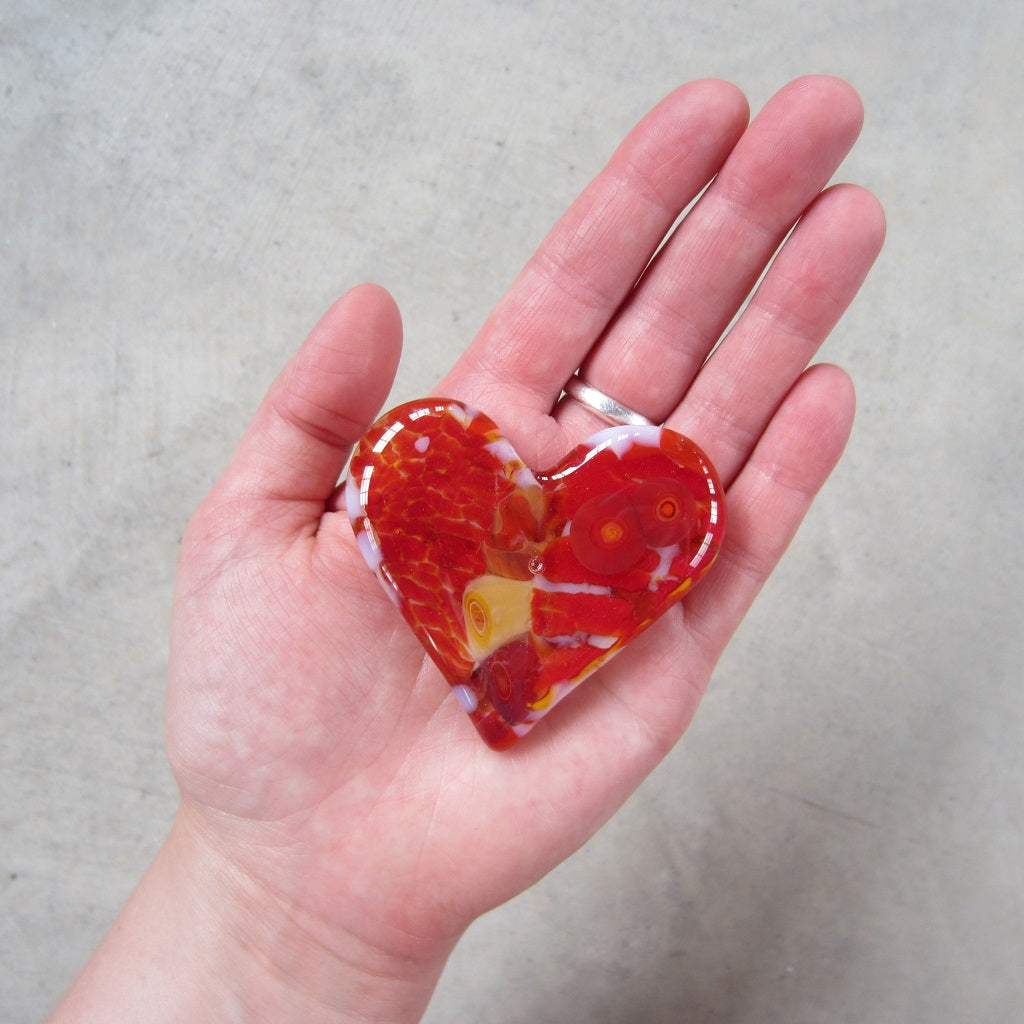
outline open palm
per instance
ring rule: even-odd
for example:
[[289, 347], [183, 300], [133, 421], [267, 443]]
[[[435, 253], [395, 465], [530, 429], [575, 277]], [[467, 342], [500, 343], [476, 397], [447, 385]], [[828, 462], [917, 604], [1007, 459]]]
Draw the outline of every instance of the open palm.
[[[705, 582], [507, 753], [488, 750], [361, 558], [334, 491], [349, 452], [387, 398], [399, 356], [402, 326], [391, 298], [374, 286], [357, 287], [332, 307], [273, 386], [230, 465], [190, 525], [183, 548], [174, 618], [168, 727], [171, 761], [183, 793], [180, 824], [284, 908], [311, 941], [327, 949], [369, 948], [415, 959], [449, 946], [474, 917], [526, 887], [582, 843], [626, 798], [687, 727], [722, 649], [785, 548], [844, 445], [853, 416], [853, 392], [842, 370], [808, 362], [853, 297], [880, 247], [884, 221], [873, 197], [853, 185], [824, 188], [859, 132], [862, 109], [851, 89], [832, 78], [807, 78], [783, 89], [748, 128], [745, 99], [727, 83], [703, 80], [680, 88], [643, 119], [553, 230], [436, 392], [487, 410], [529, 465], [543, 470], [602, 425], [587, 408], [559, 395], [566, 380], [580, 365], [593, 386], [695, 440], [711, 457], [727, 486], [730, 526], [718, 564]], [[652, 261], [667, 232], [707, 182], [713, 182]], [[717, 350], [710, 353], [770, 262], [769, 271]]]

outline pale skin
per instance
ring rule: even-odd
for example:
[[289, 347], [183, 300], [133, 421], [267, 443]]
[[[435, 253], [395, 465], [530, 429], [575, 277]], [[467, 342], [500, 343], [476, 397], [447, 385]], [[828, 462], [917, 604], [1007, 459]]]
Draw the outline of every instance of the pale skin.
[[[333, 491], [352, 446], [382, 409], [399, 360], [402, 327], [393, 299], [376, 285], [353, 288], [329, 310], [270, 389], [228, 467], [186, 530], [176, 588], [167, 715], [168, 751], [181, 794], [179, 812], [164, 846], [103, 943], [51, 1020], [411, 1022], [420, 1019], [450, 951], [473, 919], [525, 889], [574, 851], [607, 820], [681, 736], [692, 718], [722, 650], [785, 549], [845, 445], [855, 412], [851, 381], [837, 366], [808, 364], [861, 285], [883, 242], [884, 221], [878, 202], [859, 186], [826, 186], [860, 131], [863, 111], [855, 92], [837, 79], [810, 76], [783, 88], [749, 125], [746, 100], [721, 80], [689, 83], [662, 101], [625, 139], [604, 169], [556, 225], [436, 392], [490, 411], [527, 463], [544, 469], [604, 424], [560, 389], [579, 365], [596, 388], [692, 438], [712, 457], [728, 489], [729, 529], [719, 561], [705, 581], [616, 659], [583, 684], [511, 752], [488, 750], [363, 561]], [[752, 300], [711, 360], [709, 353], [789, 230], [799, 221]], [[680, 212], [713, 177], [713, 184], [645, 274], [644, 268]]]

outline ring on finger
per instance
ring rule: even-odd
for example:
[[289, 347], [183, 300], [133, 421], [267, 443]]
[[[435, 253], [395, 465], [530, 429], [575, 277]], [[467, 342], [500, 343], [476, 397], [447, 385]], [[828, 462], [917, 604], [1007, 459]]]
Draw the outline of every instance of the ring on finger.
[[652, 426], [656, 424], [645, 416], [623, 405], [610, 396], [589, 384], [577, 373], [571, 377], [564, 387], [565, 393], [587, 408], [604, 421], [613, 426], [627, 425], [632, 426]]

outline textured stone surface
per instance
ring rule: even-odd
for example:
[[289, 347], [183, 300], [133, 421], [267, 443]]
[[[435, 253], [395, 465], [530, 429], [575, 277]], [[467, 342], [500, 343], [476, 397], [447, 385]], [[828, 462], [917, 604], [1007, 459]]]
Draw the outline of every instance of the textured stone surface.
[[107, 927], [166, 831], [176, 798], [162, 755], [161, 718], [168, 610], [177, 544], [189, 514], [221, 468], [268, 381], [334, 295], [359, 279], [385, 283], [404, 309], [408, 346], [391, 404], [423, 394], [449, 364], [553, 221], [640, 113], [682, 80], [712, 74], [735, 80], [758, 106], [791, 76], [823, 69], [849, 78], [866, 99], [868, 127], [840, 176], [869, 184], [887, 205], [891, 235], [878, 267], [824, 354], [852, 370], [861, 408], [851, 450], [725, 658], [690, 734], [628, 805], [586, 848], [529, 893], [476, 924], [455, 954], [428, 1014], [429, 1022], [807, 1022], [1010, 1021], [1024, 1002], [1024, 688], [1021, 681], [1022, 297], [1024, 207], [1019, 5], [842, 3], [741, 5], [488, 3], [93, 3], [84, 8], [41, 0], [10, 3], [0, 18], [0, 371], [0, 650], [0, 1007], [12, 1022], [41, 1018]]

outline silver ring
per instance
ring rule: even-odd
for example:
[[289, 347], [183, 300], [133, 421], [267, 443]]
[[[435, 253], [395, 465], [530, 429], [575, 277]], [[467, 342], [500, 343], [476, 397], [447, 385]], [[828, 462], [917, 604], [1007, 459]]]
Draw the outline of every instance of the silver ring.
[[588, 408], [598, 416], [611, 425], [650, 426], [656, 425], [650, 419], [619, 403], [612, 398], [585, 382], [577, 373], [563, 386], [566, 394]]

